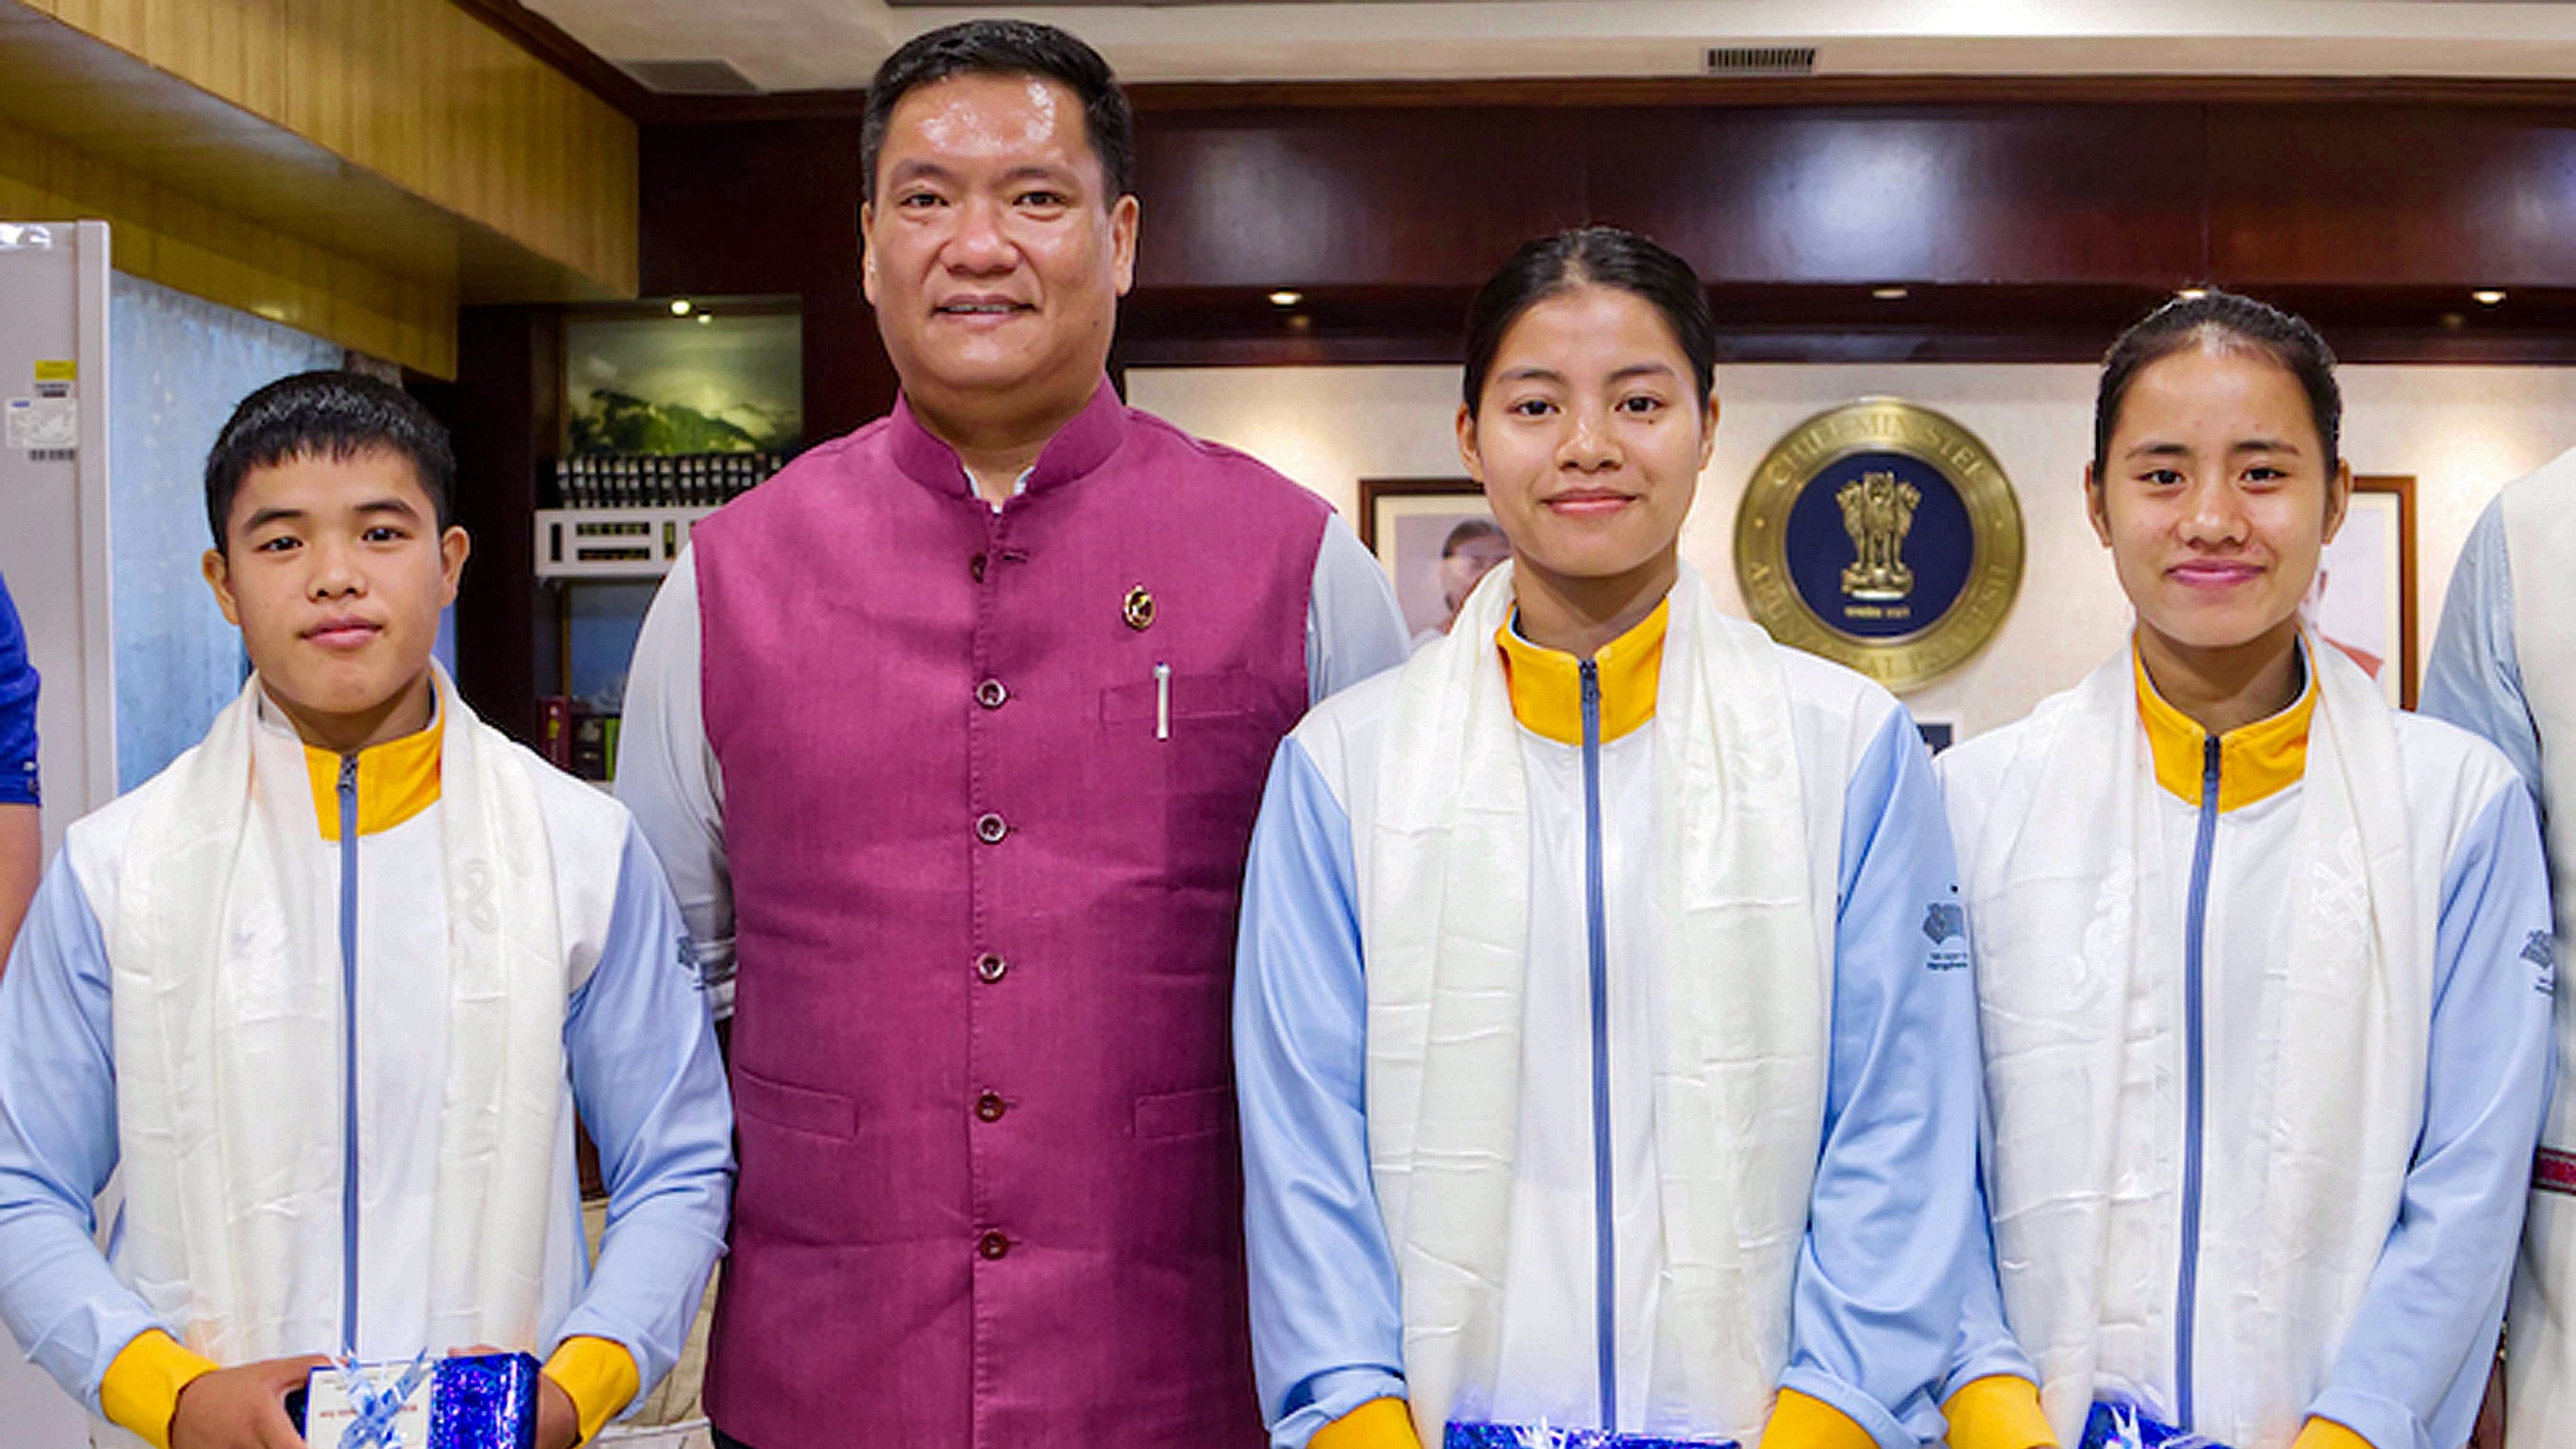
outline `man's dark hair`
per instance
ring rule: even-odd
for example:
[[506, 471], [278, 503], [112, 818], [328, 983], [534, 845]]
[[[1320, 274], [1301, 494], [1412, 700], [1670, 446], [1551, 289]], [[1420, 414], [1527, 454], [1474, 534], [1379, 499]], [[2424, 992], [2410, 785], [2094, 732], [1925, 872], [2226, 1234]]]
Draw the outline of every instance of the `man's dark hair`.
[[2239, 348], [2264, 354], [2291, 374], [2303, 390], [2324, 450], [2324, 472], [2331, 478], [2338, 464], [2341, 403], [2332, 350], [2317, 331], [2302, 318], [2247, 297], [2215, 288], [2167, 302], [2123, 332], [2105, 357], [2097, 394], [2094, 446], [2095, 477], [2107, 476], [2109, 444], [2127, 393], [2145, 367], [2168, 356], [2198, 347], [2216, 350]]
[[341, 461], [380, 450], [408, 461], [434, 509], [436, 526], [442, 533], [451, 523], [455, 465], [447, 431], [418, 401], [393, 385], [351, 371], [323, 370], [291, 375], [260, 388], [243, 400], [223, 427], [207, 459], [205, 474], [206, 507], [216, 549], [226, 549], [228, 521], [242, 480], [253, 470], [307, 457]]
[[1031, 76], [1061, 84], [1082, 103], [1087, 141], [1099, 162], [1106, 185], [1105, 206], [1132, 191], [1135, 165], [1134, 119], [1130, 105], [1106, 60], [1088, 44], [1058, 27], [1020, 20], [980, 19], [951, 24], [925, 33], [900, 46], [877, 70], [867, 90], [862, 129], [863, 197], [876, 198], [878, 163], [891, 114], [905, 93], [960, 74]]
[[1626, 291], [1654, 307], [1663, 316], [1689, 366], [1698, 401], [1704, 408], [1712, 393], [1716, 345], [1714, 321], [1705, 287], [1687, 263], [1650, 239], [1615, 227], [1592, 225], [1524, 243], [1482, 287], [1471, 305], [1467, 328], [1463, 378], [1464, 403], [1471, 417], [1479, 410], [1482, 390], [1504, 336], [1523, 313], [1543, 301], [1588, 283]]

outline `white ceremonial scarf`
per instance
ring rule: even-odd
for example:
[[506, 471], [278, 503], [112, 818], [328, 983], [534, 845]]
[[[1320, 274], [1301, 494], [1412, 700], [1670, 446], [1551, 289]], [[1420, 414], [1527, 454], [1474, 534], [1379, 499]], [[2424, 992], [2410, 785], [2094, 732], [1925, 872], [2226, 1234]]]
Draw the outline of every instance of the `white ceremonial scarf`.
[[[2009, 767], [1964, 871], [1974, 927], [1993, 1138], [1990, 1190], [2006, 1317], [2041, 1375], [2043, 1407], [2062, 1443], [2076, 1443], [2097, 1389], [2125, 1389], [2171, 1354], [2181, 1183], [2183, 1029], [2180, 1011], [2190, 859], [2171, 859], [2151, 814], [2159, 788], [2143, 735], [2132, 654], [2125, 650], [2075, 690], [2043, 703]], [[2393, 718], [2377, 687], [2338, 651], [2309, 641], [2304, 653], [2319, 682], [2291, 863], [2291, 952], [2265, 964], [2252, 1122], [2204, 1122], [2204, 1134], [2257, 1133], [2260, 1179], [2230, 1194], [2260, 1207], [2232, 1221], [2210, 1213], [2201, 1224], [2199, 1283], [2237, 1298], [2235, 1342], [2208, 1345], [2252, 1385], [2224, 1411], [2199, 1410], [2193, 1429], [2239, 1449], [2289, 1445], [2326, 1378], [2395, 1221], [2421, 1120], [2434, 969], [2434, 915], [2414, 894]]]
[[[120, 1274], [191, 1349], [226, 1366], [343, 1346], [339, 1319], [345, 1075], [342, 943], [305, 928], [338, 912], [314, 901], [315, 804], [301, 746], [262, 727], [257, 676], [196, 745], [143, 788], [119, 872], [119, 908], [109, 942], [119, 1130], [126, 1195]], [[561, 1210], [555, 1160], [564, 1088], [562, 1033], [568, 986], [547, 830], [522, 749], [472, 715], [441, 670], [434, 677], [441, 731], [441, 797], [450, 1001], [433, 1239], [410, 1248], [432, 1263], [428, 1347], [537, 1345], [548, 1215]]]
[[[1700, 576], [1685, 563], [1673, 589], [1654, 731], [1666, 787], [1656, 821], [1668, 995], [1653, 1092], [1665, 1246], [1648, 1427], [1757, 1440], [1788, 1355], [1793, 1282], [1806, 1225], [1824, 1104], [1830, 949], [1817, 939], [1806, 825], [1785, 676], [1771, 640], [1757, 627], [1719, 615]], [[1462, 1386], [1489, 1381], [1497, 1359], [1520, 1104], [1531, 850], [1523, 748], [1495, 635], [1514, 613], [1513, 567], [1505, 563], [1486, 576], [1448, 634], [1411, 657], [1398, 684], [1379, 771], [1363, 935], [1369, 997], [1366, 1104], [1374, 1183], [1402, 1283], [1405, 1371], [1413, 1421], [1425, 1444], [1437, 1444]]]

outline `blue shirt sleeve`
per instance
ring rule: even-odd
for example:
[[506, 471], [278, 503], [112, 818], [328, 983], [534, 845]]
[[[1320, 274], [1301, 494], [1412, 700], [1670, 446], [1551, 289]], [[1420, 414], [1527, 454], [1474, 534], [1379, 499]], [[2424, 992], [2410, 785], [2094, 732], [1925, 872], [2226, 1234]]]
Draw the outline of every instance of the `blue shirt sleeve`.
[[1905, 710], [1894, 709], [1846, 786], [1826, 1110], [1807, 1238], [1796, 1278], [1791, 1362], [1782, 1384], [1838, 1408], [1889, 1449], [1939, 1441], [1946, 1430], [1938, 1396], [1948, 1384], [1964, 1306], [1976, 1281], [1994, 1273], [1975, 1172], [1979, 1085], [1974, 994], [1952, 847], [1929, 756]]
[[731, 1101], [708, 1010], [676, 903], [643, 836], [630, 827], [611, 924], [601, 960], [570, 1003], [564, 1038], [576, 1105], [598, 1151], [611, 1202], [598, 1259], [584, 1294], [556, 1331], [554, 1341], [585, 1334], [619, 1342], [635, 1357], [644, 1393], [676, 1364], [724, 1239], [733, 1170]]
[[1405, 660], [1411, 648], [1387, 572], [1338, 515], [1328, 520], [1318, 548], [1311, 584], [1306, 637], [1306, 656], [1310, 706]]
[[0, 804], [38, 805], [37, 712], [39, 677], [30, 660], [22, 626], [4, 582], [0, 580]]
[[1276, 1449], [1301, 1449], [1316, 1430], [1374, 1398], [1403, 1395], [1400, 1291], [1370, 1175], [1366, 1136], [1364, 1078], [1367, 1002], [1349, 821], [1305, 752], [1292, 737], [1275, 756], [1251, 846], [1241, 914], [1234, 1014], [1236, 1071], [1244, 1153], [1251, 1330], [1260, 1403]]
[[1981, 1154], [1978, 1204], [1977, 1249], [1980, 1259], [1966, 1285], [1959, 1338], [1947, 1379], [1939, 1391], [1943, 1400], [1976, 1379], [2000, 1375], [2016, 1377], [2038, 1384], [2038, 1374], [2006, 1324], [2001, 1301], [1999, 1279], [1992, 1260], [1993, 1248], [1990, 1211], [1983, 1190], [1984, 1158]]
[[0, 979], [0, 1315], [29, 1356], [69, 1394], [97, 1413], [99, 1384], [114, 1357], [137, 1335], [162, 1325], [138, 1295], [121, 1283], [96, 1245], [93, 1202], [118, 1162], [108, 963], [102, 933], [66, 856], [58, 855], [43, 880]]
[[2423, 1127], [2393, 1229], [2327, 1383], [2310, 1412], [2345, 1425], [2383, 1449], [2461, 1444], [2467, 1440], [2488, 1383], [2527, 1200], [2527, 1183], [2549, 1093], [2552, 1006], [2551, 913], [2535, 810], [2527, 794], [2506, 788], [2486, 807], [2446, 869], [2437, 932], [2437, 974]]
[[2420, 701], [2422, 711], [2465, 728], [2498, 746], [2521, 775], [2536, 801], [2541, 797], [2540, 742], [2522, 681], [2514, 637], [2510, 559], [2502, 521], [2501, 499], [2482, 512], [2462, 550], [2450, 582]]

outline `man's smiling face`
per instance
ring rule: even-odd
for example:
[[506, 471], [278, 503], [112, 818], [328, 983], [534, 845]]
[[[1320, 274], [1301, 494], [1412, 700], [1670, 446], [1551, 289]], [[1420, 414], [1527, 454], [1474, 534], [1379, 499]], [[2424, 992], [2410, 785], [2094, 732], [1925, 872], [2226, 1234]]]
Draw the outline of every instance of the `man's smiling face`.
[[907, 393], [945, 413], [973, 409], [974, 401], [1044, 393], [1088, 396], [1107, 360], [1117, 299], [1132, 285], [1138, 207], [1133, 197], [1109, 197], [1100, 160], [1089, 144], [1080, 100], [1062, 84], [1030, 76], [965, 73], [906, 92], [889, 117], [869, 203], [863, 212], [865, 293], [877, 311], [884, 341]]

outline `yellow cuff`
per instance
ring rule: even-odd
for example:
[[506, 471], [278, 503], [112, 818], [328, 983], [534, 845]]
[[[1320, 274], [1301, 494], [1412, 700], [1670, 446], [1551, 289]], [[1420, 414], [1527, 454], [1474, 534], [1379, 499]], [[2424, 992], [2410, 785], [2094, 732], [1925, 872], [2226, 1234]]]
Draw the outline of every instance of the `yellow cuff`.
[[2007, 1373], [1977, 1377], [1956, 1390], [1943, 1407], [1949, 1424], [1945, 1442], [1952, 1449], [2055, 1449], [2057, 1440], [2044, 1415], [2036, 1386], [2027, 1380]]
[[639, 1367], [625, 1346], [604, 1338], [578, 1336], [566, 1339], [545, 1364], [543, 1372], [564, 1390], [573, 1403], [579, 1424], [579, 1442], [588, 1444], [605, 1424], [634, 1400], [641, 1386]]
[[2370, 1440], [2335, 1421], [2311, 1416], [2293, 1443], [2292, 1449], [2375, 1449]]
[[152, 1329], [132, 1339], [114, 1358], [103, 1376], [100, 1389], [102, 1413], [110, 1422], [147, 1440], [156, 1449], [169, 1449], [170, 1426], [181, 1389], [219, 1366], [184, 1347], [162, 1329]]
[[1761, 1441], [1761, 1449], [1876, 1449], [1875, 1440], [1865, 1428], [1839, 1410], [1821, 1400], [1784, 1387], [1778, 1394]]
[[1367, 1402], [1316, 1431], [1309, 1441], [1309, 1449], [1421, 1449], [1405, 1400], [1384, 1396]]

